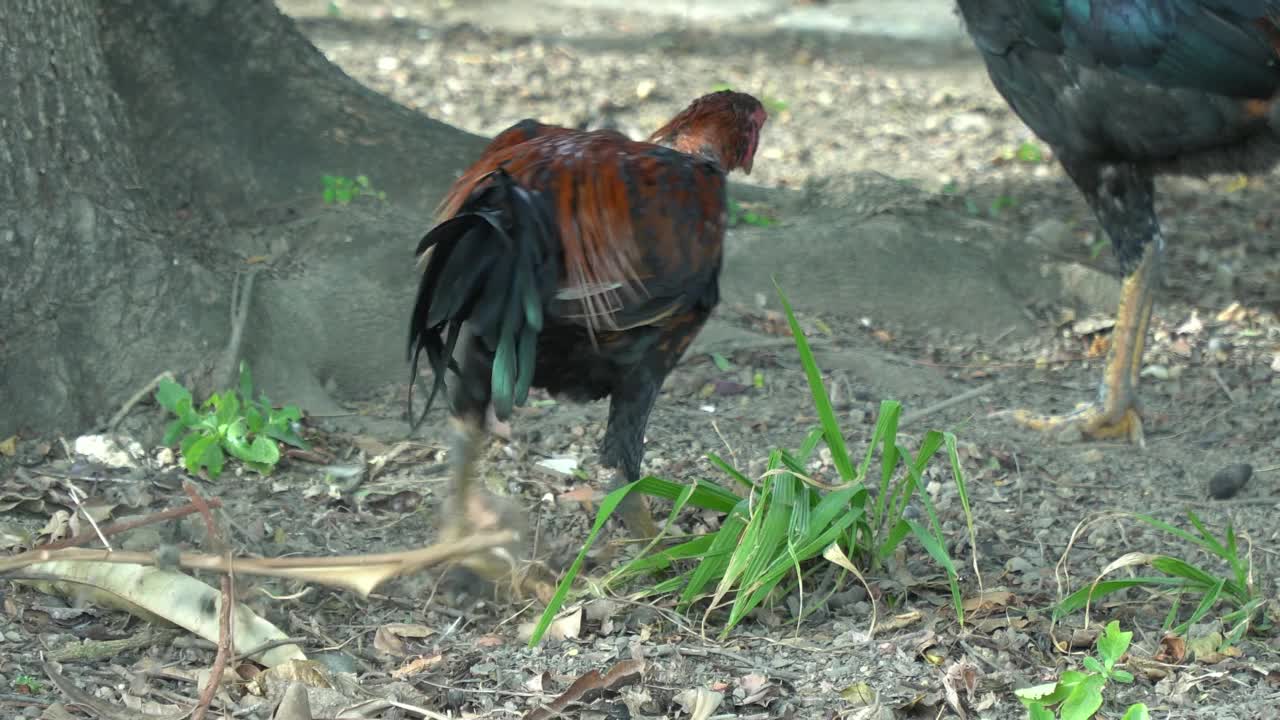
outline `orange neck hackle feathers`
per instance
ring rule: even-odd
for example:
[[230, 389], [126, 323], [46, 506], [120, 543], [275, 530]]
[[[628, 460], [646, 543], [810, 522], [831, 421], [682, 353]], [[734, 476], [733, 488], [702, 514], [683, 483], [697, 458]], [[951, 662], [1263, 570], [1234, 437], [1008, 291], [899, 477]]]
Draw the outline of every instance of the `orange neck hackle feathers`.
[[760, 132], [768, 117], [763, 105], [751, 95], [729, 90], [723, 90], [699, 97], [665, 125], [650, 136], [650, 142], [667, 146], [687, 154], [703, 157], [717, 163], [727, 173], [739, 168], [748, 176], [751, 172]]

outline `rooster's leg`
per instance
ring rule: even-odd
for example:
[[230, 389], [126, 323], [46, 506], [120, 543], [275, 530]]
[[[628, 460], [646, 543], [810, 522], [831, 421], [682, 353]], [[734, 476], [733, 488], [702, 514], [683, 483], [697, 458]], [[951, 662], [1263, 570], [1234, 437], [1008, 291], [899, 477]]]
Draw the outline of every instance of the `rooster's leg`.
[[[644, 452], [644, 436], [650, 413], [656, 401], [661, 384], [640, 372], [628, 378], [611, 395], [608, 424], [601, 448], [601, 463], [613, 471], [610, 486], [610, 491], [639, 479]], [[650, 539], [658, 535], [658, 529], [642, 495], [633, 490], [616, 508], [632, 536], [638, 539]]]
[[[452, 391], [453, 413], [449, 454], [451, 469], [450, 495], [442, 515], [441, 539], [445, 541], [458, 540], [480, 531], [496, 531], [509, 527], [509, 518], [505, 518], [496, 499], [483, 494], [476, 486], [476, 465], [486, 438], [486, 410], [489, 404], [490, 366], [483, 353], [468, 346], [461, 364], [462, 374]], [[513, 556], [506, 548], [498, 549], [469, 556], [461, 561], [462, 565], [487, 580], [497, 582], [510, 576], [513, 566]]]
[[1138, 390], [1143, 355], [1165, 243], [1159, 231], [1153, 208], [1153, 184], [1149, 175], [1132, 167], [1112, 166], [1087, 174], [1086, 169], [1063, 162], [1077, 181], [1094, 177], [1097, 181], [1081, 183], [1086, 196], [1112, 241], [1122, 267], [1126, 272], [1110, 348], [1097, 400], [1065, 415], [1043, 416], [1019, 410], [1013, 413], [1015, 420], [1032, 428], [1057, 434], [1074, 430], [1084, 437], [1098, 439], [1118, 438], [1145, 445]]

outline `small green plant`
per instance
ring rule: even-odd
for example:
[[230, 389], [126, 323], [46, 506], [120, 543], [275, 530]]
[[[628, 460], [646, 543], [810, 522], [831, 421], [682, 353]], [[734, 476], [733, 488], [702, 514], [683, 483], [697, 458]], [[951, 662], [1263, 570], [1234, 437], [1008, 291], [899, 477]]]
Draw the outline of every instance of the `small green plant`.
[[259, 473], [268, 474], [281, 459], [276, 440], [304, 449], [308, 446], [293, 427], [301, 418], [301, 411], [295, 406], [274, 409], [265, 393], [254, 401], [251, 375], [246, 364], [241, 363], [238, 389], [231, 389], [211, 395], [197, 410], [189, 390], [168, 378], [161, 381], [156, 392], [156, 401], [177, 417], [167, 428], [163, 442], [169, 447], [182, 436], [180, 447], [185, 468], [193, 474], [205, 467], [211, 479], [221, 475], [228, 453]]
[[38, 695], [44, 692], [43, 686], [39, 679], [32, 675], [25, 673], [20, 673], [11, 680], [11, 688], [20, 694], [31, 695]]
[[387, 200], [385, 192], [373, 188], [369, 179], [366, 175], [358, 175], [354, 179], [338, 175], [323, 175], [323, 197], [325, 204], [330, 205], [334, 204], [345, 205], [362, 196], [368, 196], [383, 201]]
[[[1027, 708], [1029, 720], [1087, 720], [1093, 718], [1103, 703], [1102, 691], [1108, 682], [1131, 683], [1134, 679], [1131, 673], [1115, 667], [1129, 647], [1133, 632], [1121, 632], [1118, 622], [1111, 621], [1097, 640], [1097, 657], [1088, 656], [1082, 661], [1086, 671], [1065, 671], [1056, 682], [1015, 690], [1015, 693]], [[1148, 709], [1142, 702], [1128, 707], [1122, 720], [1146, 720], [1150, 717]]]
[[738, 202], [731, 199], [728, 204], [728, 225], [733, 226], [744, 224], [759, 227], [767, 227], [777, 223], [776, 218], [746, 209]]
[[[973, 524], [955, 436], [934, 431], [925, 434], [914, 456], [898, 444], [899, 403], [885, 400], [861, 465], [856, 465], [848, 450], [813, 353], [784, 293], [778, 288], [820, 422], [798, 450], [774, 449], [762, 478], [755, 482], [717, 455], [708, 455], [711, 462], [745, 490], [745, 498], [715, 483], [699, 480], [687, 486], [650, 476], [610, 493], [602, 502], [593, 529], [530, 637], [530, 646], [538, 644], [566, 599], [589, 549], [618, 503], [631, 491], [673, 500], [668, 525], [686, 505], [726, 514], [719, 530], [651, 553], [661, 538], [656, 539], [635, 559], [596, 584], [602, 588], [679, 565], [689, 569], [641, 591], [639, 595], [678, 594], [677, 608], [686, 612], [695, 602], [707, 601], [707, 613], [727, 605], [728, 616], [719, 635], [725, 636], [753, 610], [778, 593], [805, 592], [813, 572], [829, 565], [811, 562], [820, 556], [861, 578], [861, 569], [882, 569], [905, 540], [912, 536], [946, 573], [957, 618], [964, 623], [957, 571], [946, 550], [945, 538], [928, 493], [917, 492], [923, 485], [922, 474], [933, 456], [945, 446], [973, 541]], [[810, 477], [808, 466], [820, 443], [826, 443], [839, 483], [829, 486]], [[916, 522], [906, 511], [915, 498], [924, 508], [928, 522]], [[871, 464], [878, 453], [880, 467], [874, 472]], [[869, 487], [874, 484], [880, 492], [873, 496]]]
[[1135, 519], [1198, 548], [1206, 554], [1221, 561], [1226, 567], [1226, 573], [1199, 566], [1175, 557], [1143, 553], [1129, 553], [1111, 563], [1102, 574], [1125, 568], [1148, 566], [1163, 575], [1098, 580], [1072, 593], [1059, 602], [1053, 614], [1055, 620], [1088, 606], [1090, 602], [1129, 588], [1146, 586], [1200, 597], [1196, 607], [1184, 621], [1174, 626], [1180, 603], [1175, 598], [1163, 627], [1178, 635], [1183, 635], [1195, 624], [1201, 622], [1220, 601], [1233, 608], [1219, 620], [1232, 628], [1225, 634], [1224, 645], [1235, 645], [1256, 621], [1266, 621], [1261, 611], [1267, 599], [1254, 587], [1252, 566], [1248, 554], [1239, 547], [1233, 525], [1228, 524], [1223, 539], [1219, 540], [1191, 510], [1186, 515], [1195, 531], [1191, 532], [1144, 514], [1133, 514]]
[[993, 219], [997, 218], [1005, 211], [1016, 207], [1017, 203], [1016, 199], [1008, 196], [1001, 195], [992, 200], [988, 209], [988, 215]]
[[1024, 142], [1016, 149], [1015, 156], [1018, 161], [1027, 164], [1038, 164], [1044, 161], [1042, 150], [1038, 144], [1029, 140]]

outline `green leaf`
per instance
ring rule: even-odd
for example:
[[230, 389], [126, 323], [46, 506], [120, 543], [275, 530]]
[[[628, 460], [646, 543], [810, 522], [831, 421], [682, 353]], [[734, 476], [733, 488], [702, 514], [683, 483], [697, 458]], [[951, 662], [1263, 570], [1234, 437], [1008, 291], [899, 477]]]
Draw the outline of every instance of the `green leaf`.
[[1107, 670], [1098, 659], [1090, 656], [1087, 656], [1083, 658], [1082, 664], [1088, 671], [1101, 674], [1106, 674]]
[[1055, 720], [1053, 712], [1042, 705], [1036, 704], [1028, 704], [1028, 720]]
[[215, 411], [215, 418], [217, 423], [221, 428], [230, 425], [233, 421], [239, 417], [240, 403], [234, 392], [227, 392], [214, 394], [211, 398]]
[[216, 436], [209, 434], [187, 436], [190, 443], [184, 440], [182, 452], [185, 466], [190, 473], [194, 474], [198, 473], [201, 467], [208, 467], [211, 478], [216, 478], [222, 469], [223, 461], [223, 455]]
[[1028, 140], [1022, 143], [1017, 150], [1016, 156], [1020, 162], [1031, 164], [1043, 162], [1043, 157], [1040, 146], [1033, 141]]
[[333, 187], [326, 187], [323, 192], [323, 202], [327, 205], [331, 205], [336, 202], [337, 196]]
[[1150, 714], [1146, 705], [1141, 703], [1137, 703], [1128, 708], [1122, 718], [1122, 720], [1149, 720]]
[[178, 404], [180, 400], [185, 399], [189, 408], [192, 399], [191, 394], [185, 387], [167, 378], [163, 378], [158, 385], [155, 397], [158, 404], [177, 415], [181, 416], [178, 410]]
[[249, 433], [256, 435], [262, 433], [267, 423], [267, 419], [256, 404], [245, 404], [243, 417], [246, 423], [246, 427]]
[[246, 431], [244, 418], [238, 418], [226, 427], [223, 442], [232, 455], [242, 460], [252, 460], [248, 457], [249, 449], [249, 440]]
[[713, 351], [710, 355], [713, 362], [720, 371], [726, 373], [731, 371], [733, 366], [727, 358], [721, 354]]
[[200, 461], [202, 465], [206, 466], [211, 479], [215, 479], [223, 472], [225, 461], [225, 456], [220, 444], [215, 442], [206, 449]]
[[161, 444], [166, 447], [172, 446], [185, 429], [186, 426], [181, 419], [175, 419], [168, 424], [163, 438]]
[[1120, 669], [1113, 669], [1110, 674], [1110, 679], [1123, 684], [1133, 683], [1134, 679], [1133, 673]]
[[1103, 702], [1101, 691], [1106, 679], [1098, 675], [1088, 675], [1084, 681], [1073, 687], [1072, 691], [1059, 707], [1059, 715], [1062, 720], [1090, 720], [1101, 706]]
[[1112, 620], [1105, 628], [1103, 633], [1099, 637], [1097, 643], [1098, 650], [1103, 659], [1108, 661], [1108, 665], [1113, 664], [1121, 658], [1129, 647], [1133, 634], [1132, 632], [1125, 632], [1120, 630], [1118, 621]]

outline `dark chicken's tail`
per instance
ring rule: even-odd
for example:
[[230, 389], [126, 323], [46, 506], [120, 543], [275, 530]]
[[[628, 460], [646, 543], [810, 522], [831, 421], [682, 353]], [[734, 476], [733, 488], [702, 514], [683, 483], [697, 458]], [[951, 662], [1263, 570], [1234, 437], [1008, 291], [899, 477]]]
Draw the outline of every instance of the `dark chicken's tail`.
[[[416, 430], [442, 388], [447, 369], [462, 373], [452, 357], [464, 323], [492, 354], [491, 399], [498, 420], [506, 420], [515, 405], [525, 403], [533, 379], [537, 339], [543, 325], [544, 303], [556, 292], [557, 270], [552, 253], [556, 237], [552, 217], [542, 195], [519, 185], [505, 170], [499, 169], [481, 179], [456, 214], [431, 230], [418, 245], [419, 255], [431, 248], [411, 318], [409, 349], [412, 368], [409, 401], [410, 425]], [[418, 356], [424, 350], [434, 373], [434, 385], [420, 417], [413, 418], [412, 389], [417, 376]]]

